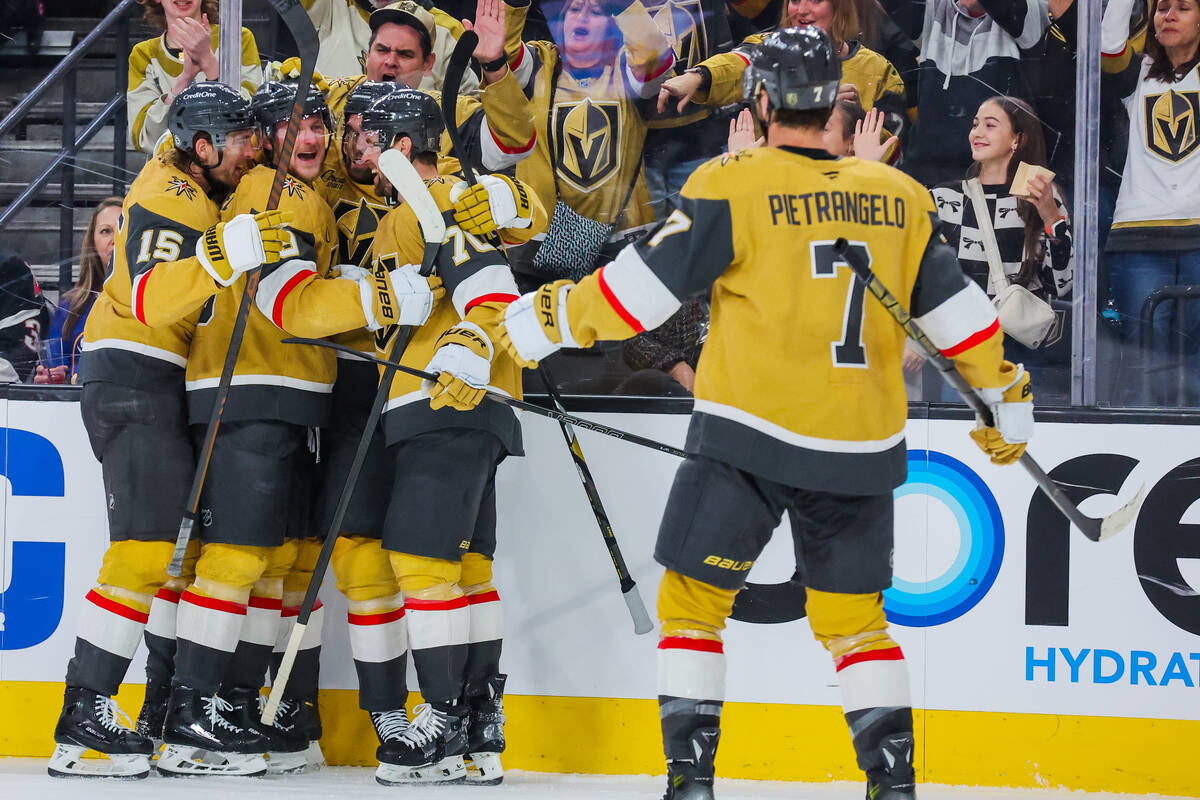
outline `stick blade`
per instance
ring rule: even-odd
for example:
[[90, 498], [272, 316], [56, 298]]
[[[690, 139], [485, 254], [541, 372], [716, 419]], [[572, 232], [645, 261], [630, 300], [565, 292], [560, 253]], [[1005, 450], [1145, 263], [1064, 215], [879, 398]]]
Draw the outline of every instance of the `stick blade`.
[[417, 216], [425, 242], [440, 245], [445, 238], [446, 224], [443, 216], [424, 181], [417, 172], [411, 161], [398, 151], [389, 149], [380, 156], [378, 163], [379, 169]]
[[1147, 492], [1147, 488], [1144, 483], [1133, 498], [1121, 508], [1100, 520], [1099, 533], [1096, 541], [1104, 541], [1118, 534], [1133, 521], [1139, 512]]

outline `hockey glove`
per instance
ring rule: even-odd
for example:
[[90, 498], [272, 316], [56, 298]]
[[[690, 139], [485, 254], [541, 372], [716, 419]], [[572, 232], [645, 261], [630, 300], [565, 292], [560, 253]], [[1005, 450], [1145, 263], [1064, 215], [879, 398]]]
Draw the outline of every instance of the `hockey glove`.
[[[301, 60], [297, 55], [288, 58], [281, 62], [275, 62], [267, 66], [277, 69], [281, 80], [290, 79], [294, 80], [300, 77], [302, 67]], [[314, 69], [312, 81], [324, 95], [328, 91], [328, 80], [318, 71]]]
[[976, 428], [970, 432], [971, 437], [984, 452], [989, 455], [993, 463], [1001, 465], [1011, 464], [1021, 457], [1033, 432], [1033, 397], [1029, 377], [1022, 365], [1016, 365], [1004, 360], [1001, 366], [1001, 376], [1009, 381], [1004, 387], [979, 390], [980, 395], [988, 405], [993, 415], [994, 427], [985, 427], [980, 419]]
[[532, 208], [527, 188], [503, 175], [481, 175], [477, 184], [473, 186], [460, 182], [450, 189], [450, 199], [454, 206], [454, 219], [463, 230], [474, 235], [487, 235], [498, 229], [509, 228], [528, 228], [532, 223]]
[[536, 367], [538, 361], [564, 347], [575, 348], [580, 347], [570, 332], [567, 316], [567, 296], [575, 284], [567, 279], [545, 284], [533, 292], [523, 295], [507, 306], [500, 330], [499, 345], [509, 353], [519, 366], [526, 368]]
[[422, 391], [431, 398], [430, 407], [435, 410], [447, 406], [460, 411], [468, 411], [476, 407], [486, 394], [494, 350], [491, 341], [478, 325], [464, 320], [442, 334], [437, 343], [437, 349], [433, 357], [426, 367], [426, 371], [439, 374], [437, 382], [426, 380], [422, 382]]
[[280, 226], [287, 226], [293, 219], [292, 212], [269, 211], [256, 214], [241, 214], [226, 222], [219, 223], [207, 229], [197, 242], [195, 255], [206, 270], [220, 286], [229, 286], [242, 274], [263, 264], [279, 261], [281, 250], [293, 242], [293, 234]]
[[339, 267], [342, 276], [357, 280], [367, 329], [373, 331], [388, 325], [420, 326], [428, 319], [436, 302], [446, 295], [441, 279], [435, 275], [427, 277], [420, 275], [419, 265], [407, 264], [389, 271], [382, 260], [378, 260], [373, 274], [359, 267], [346, 265]]

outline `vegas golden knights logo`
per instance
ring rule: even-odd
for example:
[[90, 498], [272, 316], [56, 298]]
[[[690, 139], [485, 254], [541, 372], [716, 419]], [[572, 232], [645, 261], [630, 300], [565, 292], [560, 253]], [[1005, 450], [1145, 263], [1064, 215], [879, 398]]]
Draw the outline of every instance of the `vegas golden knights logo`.
[[692, 68], [709, 57], [708, 48], [708, 41], [703, 10], [700, 0], [669, 0], [651, 11], [653, 21], [667, 39], [674, 52], [681, 69]]
[[368, 267], [367, 262], [380, 220], [387, 212], [388, 208], [373, 206], [361, 198], [357, 203], [344, 199], [338, 201], [333, 210], [338, 230], [338, 263]]
[[1147, 147], [1155, 154], [1172, 163], [1179, 162], [1193, 153], [1199, 144], [1197, 126], [1200, 115], [1200, 92], [1194, 91], [1179, 92], [1171, 90], [1163, 94], [1146, 96], [1144, 110]]
[[582, 192], [592, 191], [601, 185], [617, 171], [620, 165], [620, 140], [622, 110], [620, 101], [596, 101], [586, 97], [581, 103], [556, 104], [554, 111], [554, 135], [558, 158], [557, 169], [560, 177]]

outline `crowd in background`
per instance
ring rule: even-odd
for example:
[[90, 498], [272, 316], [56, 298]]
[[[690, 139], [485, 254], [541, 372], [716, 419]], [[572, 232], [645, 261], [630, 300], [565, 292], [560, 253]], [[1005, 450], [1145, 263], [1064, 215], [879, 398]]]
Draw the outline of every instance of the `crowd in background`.
[[[531, 285], [553, 277], [579, 278], [670, 212], [690, 173], [708, 158], [760, 145], [759, 130], [742, 103], [742, 73], [763, 34], [779, 27], [814, 25], [830, 33], [842, 62], [843, 81], [825, 139], [830, 153], [887, 161], [931, 188], [946, 237], [956, 247], [964, 270], [999, 301], [1019, 292], [1041, 322], [1006, 345], [1032, 370], [1042, 402], [1067, 404], [1070, 397], [1070, 309], [1075, 269], [1072, 229], [1076, 11], [1072, 0], [508, 0], [506, 57], [535, 108], [536, 146], [515, 170], [554, 213], [546, 239], [509, 252], [515, 271]], [[1176, 332], [1172, 296], [1144, 326], [1141, 306], [1158, 287], [1200, 283], [1200, 210], [1196, 185], [1200, 14], [1196, 0], [1107, 0], [1104, 4], [1100, 207], [1102, 334], [1111, 347], [1100, 380], [1124, 388], [1110, 399], [1133, 405], [1200, 405], [1200, 321]], [[217, 0], [144, 1], [146, 19], [163, 33], [132, 48], [127, 109], [132, 146], [151, 153], [160, 140], [167, 105], [189, 83], [217, 73]], [[555, 373], [566, 392], [688, 396], [707, 330], [708, 298], [696, 297], [660, 328], [598, 352], [559, 356]], [[69, 381], [87, 308], [110, 257], [115, 198], [101, 203], [85, 237], [80, 281], [60, 302], [49, 336], [62, 341], [31, 376], [38, 381]], [[364, 8], [353, 0], [304, 0], [322, 41], [318, 85], [362, 72], [369, 58], [399, 58], [370, 34]], [[430, 36], [435, 63], [422, 80], [423, 88], [440, 88], [447, 54], [474, 14], [474, 4], [456, 0], [409, 2]], [[287, 52], [263, 62], [251, 31], [242, 29], [241, 85], [247, 91], [281, 71]], [[914, 349], [904, 361], [912, 399], [955, 400]]]

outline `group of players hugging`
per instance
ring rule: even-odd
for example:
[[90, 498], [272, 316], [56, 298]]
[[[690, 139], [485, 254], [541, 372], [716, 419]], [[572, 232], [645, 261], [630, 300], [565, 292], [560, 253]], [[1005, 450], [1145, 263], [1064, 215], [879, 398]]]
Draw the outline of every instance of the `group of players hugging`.
[[[466, 152], [453, 152], [434, 92], [411, 89], [433, 65], [428, 34], [403, 3], [373, 13], [370, 26], [399, 25], [413, 32], [414, 48], [369, 56], [365, 75], [310, 88], [276, 211], [265, 210], [297, 87], [269, 81], [249, 100], [219, 83], [198, 82], [177, 96], [168, 110], [169, 140], [134, 181], [122, 210], [112, 271], [86, 325], [82, 418], [103, 472], [111, 540], [94, 587], [84, 600], [49, 774], [143, 777], [152, 769], [174, 775], [253, 775], [301, 770], [320, 759], [317, 679], [322, 611], [314, 610], [273, 725], [259, 721], [262, 687], [277, 665], [306, 588], [381, 378], [378, 366], [286, 337], [330, 338], [365, 353], [388, 355], [396, 326], [414, 326], [401, 363], [439, 375], [437, 382], [397, 375], [332, 554], [337, 587], [345, 596], [360, 705], [374, 723], [381, 784], [499, 783], [504, 739], [501, 607], [491, 576], [496, 537], [495, 472], [503, 458], [522, 455], [521, 426], [508, 406], [481, 402], [486, 391], [520, 396], [522, 371], [558, 350], [627, 338], [665, 322], [693, 292], [712, 289], [712, 322], [699, 367], [685, 461], [677, 469], [654, 553], [666, 570], [659, 587], [658, 691], [670, 799], [711, 799], [724, 689], [723, 630], [746, 570], [787, 512], [804, 571], [810, 627], [833, 658], [852, 741], [872, 800], [915, 798], [911, 702], [904, 654], [888, 633], [880, 593], [891, 584], [893, 489], [906, 479], [903, 331], [833, 254], [831, 243], [842, 236], [866, 253], [875, 272], [989, 404], [996, 422], [971, 434], [997, 464], [1017, 460], [1032, 430], [1032, 396], [1024, 369], [1004, 360], [995, 309], [944, 244], [928, 191], [888, 165], [830, 156], [820, 145], [842, 73], [827, 34], [812, 26], [773, 32], [752, 54], [743, 87], [768, 145], [711, 160], [690, 176], [674, 212], [581, 282], [555, 281], [521, 296], [503, 251], [548, 229], [547, 209], [531, 189], [504, 173], [536, 146], [535, 113], [504, 52], [503, 21], [476, 19], [481, 91], [458, 100], [456, 125]], [[260, 278], [201, 497], [197, 529], [178, 579], [167, 571], [247, 273], [257, 268]], [[379, 171], [380, 154], [391, 148], [411, 161], [448, 225], [431, 277], [420, 273], [424, 242], [417, 215]], [[134, 729], [122, 723], [114, 697], [143, 635], [149, 652], [145, 701]], [[838, 208], [880, 195], [892, 214], [817, 214], [823, 195]], [[423, 702], [408, 716], [406, 674], [410, 652]], [[487, 172], [473, 188], [459, 179], [460, 159]]]

